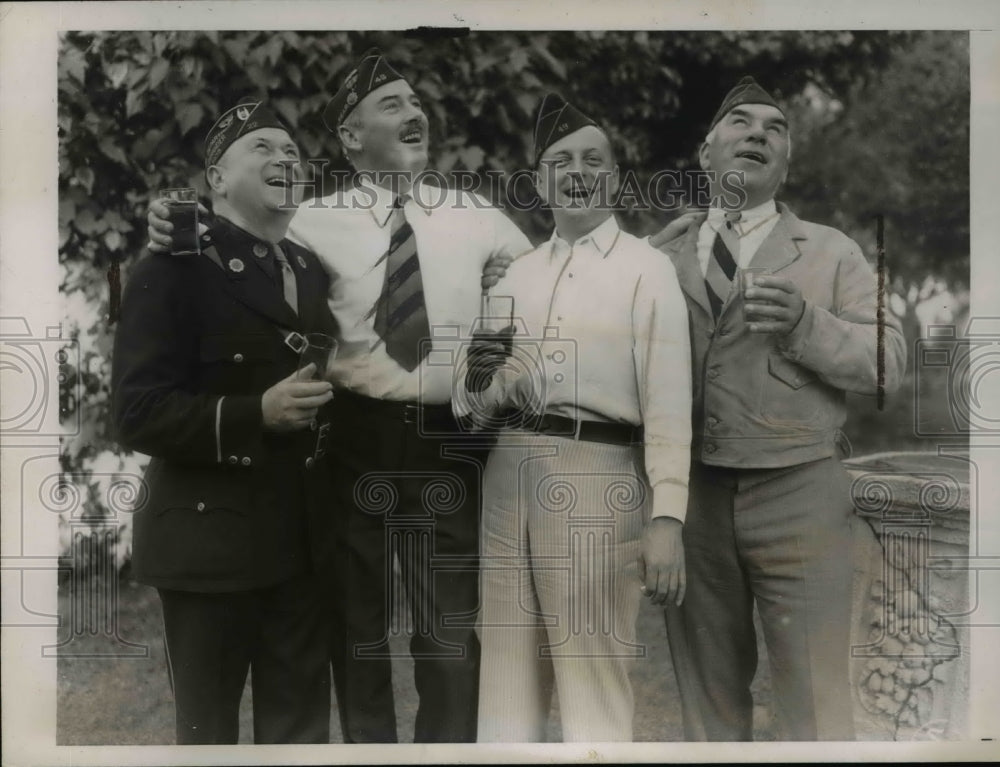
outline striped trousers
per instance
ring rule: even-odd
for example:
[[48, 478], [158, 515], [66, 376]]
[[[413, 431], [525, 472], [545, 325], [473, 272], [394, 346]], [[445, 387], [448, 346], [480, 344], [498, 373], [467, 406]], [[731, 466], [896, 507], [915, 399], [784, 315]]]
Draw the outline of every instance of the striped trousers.
[[631, 661], [646, 654], [635, 642], [635, 627], [641, 594], [636, 565], [642, 534], [649, 512], [649, 492], [639, 449], [513, 431], [502, 433], [489, 458], [484, 478], [482, 535], [480, 640], [482, 649], [478, 729], [479, 742], [536, 742], [544, 739], [553, 687], [557, 690], [564, 741], [631, 741], [634, 704], [628, 672]]

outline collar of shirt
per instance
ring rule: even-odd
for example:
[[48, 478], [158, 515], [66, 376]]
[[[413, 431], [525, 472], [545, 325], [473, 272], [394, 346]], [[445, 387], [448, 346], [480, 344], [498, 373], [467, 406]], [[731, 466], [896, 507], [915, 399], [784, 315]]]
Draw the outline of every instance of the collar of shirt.
[[[358, 194], [366, 195], [369, 200], [373, 194], [376, 200], [368, 206], [368, 210], [379, 227], [384, 228], [388, 222], [392, 212], [396, 196], [391, 190], [372, 184], [365, 184], [363, 190], [359, 190]], [[419, 181], [405, 198], [404, 211], [415, 206], [429, 216], [432, 212], [434, 204], [441, 199], [442, 191], [439, 187], [432, 187]]]
[[[775, 201], [772, 199], [761, 205], [744, 211], [741, 218], [734, 226], [740, 240], [740, 246], [738, 266], [742, 268], [748, 266], [759, 248], [778, 221], [778, 212]], [[705, 221], [700, 228], [697, 243], [697, 258], [702, 276], [706, 274], [713, 243], [719, 229], [723, 227], [725, 211], [719, 208], [711, 208]]]
[[[734, 228], [739, 236], [743, 236], [766, 219], [777, 215], [776, 202], [773, 198], [758, 206], [743, 210], [739, 221], [734, 223]], [[724, 216], [727, 211], [718, 207], [709, 208], [707, 221], [716, 232], [725, 224]]]
[[573, 249], [579, 252], [590, 252], [603, 258], [607, 257], [613, 249], [617, 241], [621, 231], [615, 216], [611, 215], [607, 219], [584, 236], [579, 238], [571, 245], [558, 235], [558, 231], [554, 231], [550, 239], [550, 256]]

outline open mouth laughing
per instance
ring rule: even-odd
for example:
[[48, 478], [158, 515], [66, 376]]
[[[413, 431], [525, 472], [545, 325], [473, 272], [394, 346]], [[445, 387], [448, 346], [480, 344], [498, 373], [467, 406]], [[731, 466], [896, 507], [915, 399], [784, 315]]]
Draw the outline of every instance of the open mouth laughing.
[[564, 190], [564, 194], [572, 201], [579, 204], [585, 204], [589, 201], [593, 194], [593, 190], [590, 190], [581, 185], [573, 184]]
[[418, 145], [423, 142], [424, 132], [422, 128], [419, 124], [410, 124], [404, 127], [400, 135], [400, 142], [411, 145]]
[[278, 175], [265, 179], [265, 184], [269, 186], [277, 188], [288, 189], [292, 187], [292, 180], [288, 176], [282, 175]]
[[736, 157], [750, 160], [762, 165], [767, 165], [767, 158], [761, 153], [754, 150], [742, 150], [736, 153]]

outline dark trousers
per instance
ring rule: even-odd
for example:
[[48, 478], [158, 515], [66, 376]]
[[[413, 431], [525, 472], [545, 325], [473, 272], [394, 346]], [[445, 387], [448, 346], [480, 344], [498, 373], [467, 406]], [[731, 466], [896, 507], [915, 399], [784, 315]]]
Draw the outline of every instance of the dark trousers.
[[423, 422], [414, 407], [405, 415], [402, 406], [338, 392], [333, 419], [342, 433], [352, 435], [330, 454], [337, 496], [334, 506], [342, 516], [338, 523], [337, 588], [339, 592], [331, 656], [345, 742], [397, 742], [397, 734], [392, 685], [390, 635], [401, 630], [391, 624], [393, 614], [402, 619], [408, 606], [413, 622], [409, 650], [414, 662], [415, 683], [419, 698], [414, 737], [416, 742], [473, 742], [476, 738], [480, 645], [474, 629], [478, 608], [478, 544], [481, 474], [487, 450], [469, 448], [445, 407], [425, 409], [434, 422]]
[[849, 674], [852, 562], [851, 551], [849, 483], [840, 462], [832, 458], [786, 468], [735, 470], [692, 464], [689, 507], [683, 532], [687, 573], [687, 592], [682, 608], [666, 608], [667, 633], [682, 699], [686, 740], [736, 741], [753, 739], [753, 705], [750, 688], [759, 660], [752, 614], [755, 602], [761, 620], [771, 672], [776, 715], [783, 740], [845, 740], [854, 738]]
[[271, 587], [231, 593], [197, 593], [160, 589], [168, 667], [175, 703], [177, 744], [234, 744], [238, 742], [239, 708], [248, 670], [252, 676], [254, 743], [329, 743], [330, 673], [328, 662], [329, 624], [329, 591], [315, 577], [302, 576]]

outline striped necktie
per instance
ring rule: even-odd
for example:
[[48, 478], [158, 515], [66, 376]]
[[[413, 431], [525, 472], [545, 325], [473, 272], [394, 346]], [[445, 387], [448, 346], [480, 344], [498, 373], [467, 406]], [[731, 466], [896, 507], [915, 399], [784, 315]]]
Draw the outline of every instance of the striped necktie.
[[297, 284], [295, 275], [283, 250], [279, 244], [274, 244], [274, 254], [280, 269], [283, 285], [283, 291], [285, 300], [294, 312], [298, 315], [298, 307]]
[[430, 338], [430, 329], [425, 302], [415, 236], [412, 228], [406, 219], [403, 207], [406, 197], [401, 195], [395, 201], [391, 215], [390, 244], [382, 259], [386, 261], [385, 279], [381, 295], [368, 316], [374, 315], [374, 330], [385, 343], [388, 355], [411, 373], [429, 352], [429, 344], [421, 344], [421, 340]]
[[725, 213], [725, 227], [719, 229], [712, 246], [712, 254], [708, 261], [705, 278], [707, 293], [714, 317], [717, 321], [732, 287], [739, 257], [739, 238], [733, 230], [733, 223], [740, 220], [742, 214], [738, 211]]

